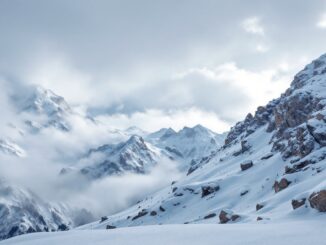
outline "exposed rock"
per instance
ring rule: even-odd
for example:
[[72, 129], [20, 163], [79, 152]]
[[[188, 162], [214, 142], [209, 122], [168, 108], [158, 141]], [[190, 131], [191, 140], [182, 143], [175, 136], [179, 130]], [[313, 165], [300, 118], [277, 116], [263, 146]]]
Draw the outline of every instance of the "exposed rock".
[[293, 199], [291, 203], [294, 210], [304, 205], [306, 200], [306, 198], [303, 198], [298, 200], [294, 199]]
[[135, 220], [148, 214], [148, 211], [144, 209], [137, 214], [137, 215], [132, 218], [132, 220]]
[[214, 217], [217, 215], [214, 213], [212, 213], [207, 215], [203, 218], [205, 219], [209, 219]]
[[246, 194], [250, 191], [246, 190], [242, 192], [241, 191], [240, 196], [242, 196], [246, 195]]
[[107, 224], [106, 229], [113, 229], [118, 228], [116, 226], [108, 225]]
[[100, 223], [104, 222], [104, 221], [108, 220], [108, 217], [104, 216], [102, 217], [101, 218]]
[[156, 216], [157, 214], [157, 212], [155, 211], [151, 211], [150, 214], [152, 216]]
[[240, 216], [236, 214], [230, 214], [223, 210], [222, 210], [219, 215], [220, 223], [223, 224], [228, 223], [230, 221], [236, 221], [239, 217], [240, 219]]
[[259, 216], [257, 217], [257, 221], [259, 221], [263, 220], [263, 218]]
[[253, 162], [250, 160], [246, 161], [244, 163], [240, 164], [241, 170], [244, 171], [252, 167], [253, 167]]
[[274, 154], [271, 153], [267, 154], [260, 159], [262, 160], [266, 160], [272, 157], [273, 155]]
[[217, 185], [218, 186], [203, 186], [201, 187], [202, 191], [202, 195], [201, 196], [202, 198], [216, 192], [221, 188]]
[[183, 196], [183, 193], [175, 193], [174, 196], [177, 197]]
[[256, 203], [256, 211], [257, 211], [263, 208], [265, 206], [263, 205], [258, 203], [257, 205]]
[[310, 205], [312, 208], [316, 209], [321, 212], [326, 212], [326, 190], [322, 190], [322, 191], [317, 192], [310, 195], [309, 199]]
[[67, 225], [63, 224], [62, 224], [58, 226], [58, 230], [61, 231], [65, 231], [69, 230], [69, 227]]
[[165, 209], [161, 206], [160, 205], [159, 209], [161, 212], [165, 212]]
[[179, 188], [175, 187], [172, 189], [172, 191], [173, 193]]
[[293, 167], [286, 166], [285, 169], [285, 173], [288, 174], [294, 173], [299, 171], [301, 170], [305, 170], [305, 166], [306, 167], [311, 164], [312, 164], [316, 163], [312, 160], [310, 158], [309, 160], [305, 160], [298, 163], [294, 165], [293, 166]]
[[275, 191], [275, 193], [276, 193], [288, 187], [288, 186], [292, 183], [285, 178], [283, 178], [278, 182], [279, 181], [275, 181], [273, 187]]

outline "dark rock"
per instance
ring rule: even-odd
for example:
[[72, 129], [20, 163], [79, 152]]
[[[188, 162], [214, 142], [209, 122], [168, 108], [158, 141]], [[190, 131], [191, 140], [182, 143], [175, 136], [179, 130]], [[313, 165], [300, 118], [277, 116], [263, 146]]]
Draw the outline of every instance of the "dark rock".
[[160, 205], [159, 209], [161, 212], [165, 212], [165, 209], [161, 206]]
[[201, 187], [202, 191], [202, 196], [201, 196], [202, 198], [209, 195], [214, 193], [218, 191], [221, 188], [218, 186], [203, 186]]
[[214, 213], [212, 213], [207, 215], [203, 218], [205, 219], [209, 219], [214, 217], [217, 215]]
[[58, 226], [58, 231], [65, 231], [69, 230], [69, 227], [67, 225], [63, 224], [62, 224]]
[[108, 225], [107, 224], [106, 229], [116, 229], [117, 227], [116, 226]]
[[241, 170], [244, 171], [252, 167], [253, 167], [253, 162], [249, 160], [250, 161], [243, 162], [245, 163], [240, 164]]
[[266, 155], [261, 158], [261, 160], [266, 160], [272, 157], [273, 155], [274, 154], [270, 153]]
[[291, 203], [294, 210], [304, 205], [306, 200], [306, 198], [304, 198], [297, 200], [293, 199]]
[[235, 221], [240, 218], [240, 216], [236, 214], [228, 214], [226, 211], [222, 210], [219, 215], [220, 223], [223, 224], [228, 223], [230, 221]]
[[104, 222], [104, 221], [108, 220], [108, 217], [104, 216], [102, 217], [101, 218], [100, 223]]
[[263, 220], [263, 218], [259, 216], [257, 217], [257, 221], [259, 221]]
[[183, 193], [175, 193], [174, 196], [177, 197], [183, 196]]
[[144, 209], [137, 214], [137, 215], [132, 218], [132, 220], [135, 220], [148, 214], [148, 211], [147, 211]]
[[152, 216], [156, 216], [157, 214], [157, 212], [155, 211], [151, 211], [150, 214]]
[[288, 186], [292, 183], [285, 178], [283, 178], [278, 182], [279, 181], [275, 181], [273, 187], [275, 191], [275, 193], [276, 193], [283, 190], [284, 189], [288, 187]]
[[175, 187], [172, 189], [172, 191], [173, 193], [179, 188]]
[[246, 194], [250, 191], [246, 190], [242, 192], [241, 191], [240, 196], [242, 196], [246, 195]]
[[256, 211], [257, 211], [263, 208], [265, 206], [261, 204], [256, 204]]
[[316, 209], [320, 212], [326, 212], [326, 190], [322, 190], [322, 191], [317, 192], [310, 195], [309, 199], [310, 205], [312, 208]]

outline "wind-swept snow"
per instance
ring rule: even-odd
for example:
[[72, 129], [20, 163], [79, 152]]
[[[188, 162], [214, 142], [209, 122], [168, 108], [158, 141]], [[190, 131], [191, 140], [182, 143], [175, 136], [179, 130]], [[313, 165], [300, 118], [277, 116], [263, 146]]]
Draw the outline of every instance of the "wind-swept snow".
[[326, 240], [325, 225], [324, 220], [309, 221], [291, 222], [268, 224], [252, 224], [218, 225], [173, 225], [151, 226], [131, 227], [112, 230], [94, 230], [72, 231], [52, 233], [43, 233], [24, 235], [0, 242], [0, 245], [68, 245], [74, 244], [83, 245], [105, 245], [109, 244], [116, 245], [154, 245], [178, 245], [182, 244], [191, 245], [270, 245], [290, 245], [288, 244], [303, 245], [311, 244], [316, 245], [324, 245]]

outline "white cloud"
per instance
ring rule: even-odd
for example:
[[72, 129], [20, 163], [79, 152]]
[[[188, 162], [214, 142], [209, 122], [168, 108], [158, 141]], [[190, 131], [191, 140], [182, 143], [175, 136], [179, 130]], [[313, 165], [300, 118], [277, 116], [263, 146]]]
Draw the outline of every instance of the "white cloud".
[[219, 118], [214, 112], [205, 111], [194, 107], [186, 109], [175, 109], [167, 111], [156, 109], [149, 109], [143, 112], [135, 112], [128, 116], [128, 115], [119, 113], [111, 115], [103, 116], [99, 116], [97, 119], [101, 121], [110, 126], [122, 129], [125, 129], [131, 126], [137, 126], [147, 131], [152, 132], [160, 129], [164, 127], [171, 127], [175, 129], [175, 130], [179, 130], [185, 126], [192, 127], [198, 124], [200, 124], [213, 130], [221, 133], [225, 131], [229, 130], [230, 125]]
[[317, 27], [322, 28], [324, 28], [322, 29], [326, 28], [326, 14], [323, 14], [320, 18], [318, 22], [317, 23]]
[[251, 17], [246, 19], [242, 22], [242, 26], [245, 31], [249, 33], [260, 35], [264, 35], [265, 31], [263, 26], [262, 26], [260, 18], [256, 17]]
[[269, 51], [270, 47], [264, 44], [258, 44], [256, 47], [256, 51], [260, 53], [265, 53]]

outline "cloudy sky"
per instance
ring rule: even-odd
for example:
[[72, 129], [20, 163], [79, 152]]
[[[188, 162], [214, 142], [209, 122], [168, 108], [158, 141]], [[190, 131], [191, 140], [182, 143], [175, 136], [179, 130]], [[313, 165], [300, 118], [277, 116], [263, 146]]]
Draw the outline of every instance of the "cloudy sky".
[[294, 74], [308, 62], [326, 52], [326, 2], [319, 0], [306, 1], [296, 0], [253, 1], [217, 0], [159, 0], [155, 1], [97, 0], [55, 0], [0, 0], [0, 77], [12, 84], [17, 82], [42, 85], [65, 97], [68, 102], [82, 110], [87, 110], [113, 126], [122, 127], [136, 125], [148, 130], [171, 126], [178, 129], [185, 125], [191, 126], [200, 123], [219, 132], [223, 131], [250, 112], [254, 112], [256, 107], [265, 103], [277, 96], [288, 87]]

